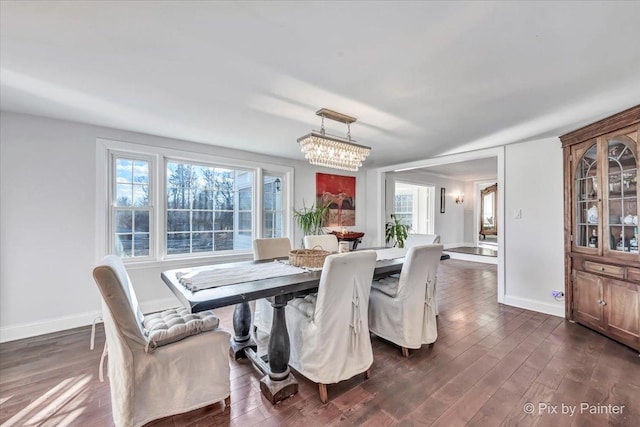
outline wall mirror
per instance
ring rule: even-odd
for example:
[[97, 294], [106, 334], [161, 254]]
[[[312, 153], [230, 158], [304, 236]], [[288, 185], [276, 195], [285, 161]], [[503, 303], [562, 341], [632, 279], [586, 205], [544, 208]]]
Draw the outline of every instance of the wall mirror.
[[487, 235], [497, 235], [498, 228], [497, 207], [497, 183], [482, 190], [481, 189], [480, 206], [481, 219], [480, 222], [480, 234], [484, 237]]

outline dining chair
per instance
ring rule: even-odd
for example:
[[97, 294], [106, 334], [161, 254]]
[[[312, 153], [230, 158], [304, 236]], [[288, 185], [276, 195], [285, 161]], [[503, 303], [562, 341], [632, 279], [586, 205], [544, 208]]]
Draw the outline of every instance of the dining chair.
[[[441, 242], [440, 234], [424, 234], [412, 233], [408, 235], [406, 242], [406, 247], [409, 248], [412, 246], [421, 245], [432, 244], [436, 244]], [[437, 277], [434, 286], [434, 295], [436, 317], [439, 313], [439, 309], [437, 301]]]
[[[260, 260], [277, 258], [282, 257], [287, 257], [292, 249], [290, 239], [286, 237], [281, 238], [270, 238], [254, 239], [253, 244], [253, 250], [254, 260]], [[273, 317], [273, 309], [270, 301], [265, 298], [255, 300], [254, 319], [253, 321], [254, 329], [266, 334], [270, 335]]]
[[290, 239], [286, 236], [281, 238], [262, 238], [253, 240], [253, 250], [254, 260], [258, 260], [271, 259], [281, 257], [287, 257], [292, 249]]
[[440, 243], [441, 238], [439, 234], [428, 234], [410, 233], [407, 237], [406, 241], [406, 245], [409, 249], [409, 247], [418, 245], [435, 244]]
[[331, 252], [338, 252], [339, 248], [339, 243], [337, 237], [333, 234], [326, 234], [322, 235], [314, 235], [304, 236], [303, 241], [305, 249], [313, 249], [319, 247], [323, 250]]
[[424, 344], [431, 344], [437, 340], [437, 329], [434, 296], [435, 283], [438, 266], [443, 248], [441, 244], [428, 245], [414, 246], [409, 249], [399, 277], [390, 276], [372, 283], [369, 305], [369, 326], [372, 333], [401, 347], [403, 356], [408, 357], [409, 353], [408, 349], [418, 349]]
[[290, 340], [290, 366], [312, 381], [318, 383], [320, 399], [324, 404], [328, 401], [327, 385], [345, 380], [363, 372], [368, 379], [373, 357], [368, 325], [368, 306], [371, 283], [376, 262], [376, 252], [366, 250], [348, 253], [329, 255], [324, 262], [317, 293], [306, 297], [293, 299], [286, 307], [286, 318]]
[[231, 336], [218, 328], [219, 321], [212, 311], [193, 313], [185, 309], [173, 309], [149, 315], [143, 315], [122, 260], [115, 255], [106, 256], [93, 270], [93, 276], [102, 297], [102, 314], [106, 338], [105, 348], [100, 363], [100, 378], [101, 382], [104, 357], [108, 355], [108, 371], [113, 419], [116, 426], [140, 426], [153, 420], [189, 411], [224, 400], [226, 405], [230, 405], [230, 371], [228, 357]]

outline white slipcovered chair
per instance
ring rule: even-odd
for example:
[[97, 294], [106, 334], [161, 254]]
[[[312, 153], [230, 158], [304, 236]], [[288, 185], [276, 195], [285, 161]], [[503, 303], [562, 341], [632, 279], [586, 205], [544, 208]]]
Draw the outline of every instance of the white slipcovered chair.
[[290, 239], [286, 237], [281, 238], [268, 238], [254, 239], [253, 244], [253, 250], [254, 260], [262, 260], [283, 257], [287, 257], [292, 249]]
[[372, 283], [369, 306], [369, 327], [372, 333], [401, 347], [403, 356], [408, 357], [408, 349], [418, 349], [424, 344], [431, 344], [437, 340], [437, 329], [434, 296], [435, 282], [438, 266], [443, 248], [440, 244], [415, 246], [409, 249], [399, 277], [391, 276]]
[[331, 252], [338, 252], [339, 248], [339, 243], [337, 237], [333, 234], [326, 234], [322, 235], [314, 235], [304, 236], [303, 241], [305, 249], [312, 249], [318, 246], [323, 250]]
[[[292, 249], [290, 239], [286, 237], [282, 238], [271, 238], [255, 239], [253, 242], [253, 250], [254, 260], [262, 260], [283, 257], [287, 257]], [[270, 334], [273, 317], [273, 310], [271, 304], [268, 299], [264, 298], [255, 301], [254, 319], [253, 322], [254, 328], [265, 334]]]
[[[419, 245], [436, 244], [441, 242], [440, 235], [436, 234], [422, 234], [412, 233], [408, 235], [406, 242], [406, 247], [409, 248], [413, 246]], [[434, 282], [434, 296], [436, 316], [439, 314], [439, 310], [436, 297], [437, 291], [437, 279], [435, 284]]]
[[406, 242], [406, 247], [409, 248], [413, 246], [419, 245], [434, 244], [440, 243], [440, 235], [436, 234], [427, 234], [409, 233]]
[[330, 255], [325, 259], [317, 294], [310, 295], [292, 300], [286, 307], [286, 317], [290, 340], [290, 366], [309, 379], [319, 385], [320, 400], [325, 404], [328, 400], [326, 384], [336, 383], [362, 373], [368, 378], [373, 356], [369, 333], [367, 308], [377, 254], [373, 251], [358, 251], [349, 253]]
[[[121, 259], [112, 255], [106, 257], [92, 272], [102, 297], [102, 313], [106, 338], [104, 358], [108, 351], [108, 371], [113, 419], [116, 426], [139, 426], [156, 419], [189, 411], [223, 400], [228, 406], [230, 393], [230, 373], [228, 355], [231, 335], [217, 328], [219, 321], [211, 311], [193, 314], [185, 309], [174, 309], [146, 316], [140, 311], [135, 293]], [[102, 359], [100, 365], [100, 377], [102, 381]]]

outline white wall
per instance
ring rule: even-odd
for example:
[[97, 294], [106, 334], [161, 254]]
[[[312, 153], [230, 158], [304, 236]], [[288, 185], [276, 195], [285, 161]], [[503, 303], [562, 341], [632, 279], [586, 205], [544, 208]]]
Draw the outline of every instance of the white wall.
[[466, 181], [464, 189], [464, 240], [466, 245], [474, 246], [477, 239], [477, 228], [476, 223], [480, 221], [476, 219], [477, 214], [476, 203], [479, 195], [476, 195], [475, 186], [473, 181]]
[[[514, 144], [506, 146], [505, 161], [505, 211], [503, 216], [505, 227], [505, 303], [564, 317], [564, 302], [555, 301], [551, 295], [551, 290], [564, 290], [563, 213], [563, 176], [562, 153], [559, 140], [555, 137], [531, 142]], [[514, 219], [514, 210], [522, 210], [522, 219]]]
[[[213, 155], [257, 161], [294, 167], [294, 206], [301, 207], [303, 198], [309, 204], [315, 197], [315, 171], [335, 173], [328, 169], [311, 167], [307, 163], [205, 145], [100, 127], [13, 113], [0, 112], [0, 342], [89, 324], [100, 312], [99, 294], [90, 273], [96, 261], [95, 211], [96, 170], [96, 137], [193, 151]], [[179, 304], [159, 278], [162, 267], [128, 269], [144, 311], [160, 309]], [[364, 229], [366, 182], [362, 171], [357, 174], [356, 229]], [[297, 230], [292, 243], [299, 244], [301, 237]]]

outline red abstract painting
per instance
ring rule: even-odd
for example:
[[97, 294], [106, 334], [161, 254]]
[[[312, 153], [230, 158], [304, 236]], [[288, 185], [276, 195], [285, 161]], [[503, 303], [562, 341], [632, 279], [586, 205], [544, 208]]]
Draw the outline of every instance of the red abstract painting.
[[340, 226], [355, 226], [355, 221], [356, 205], [355, 200], [356, 182], [356, 178], [352, 176], [344, 176], [320, 173], [316, 173], [316, 200], [317, 206], [322, 206], [329, 205], [328, 216], [325, 222], [325, 226], [331, 227]]

